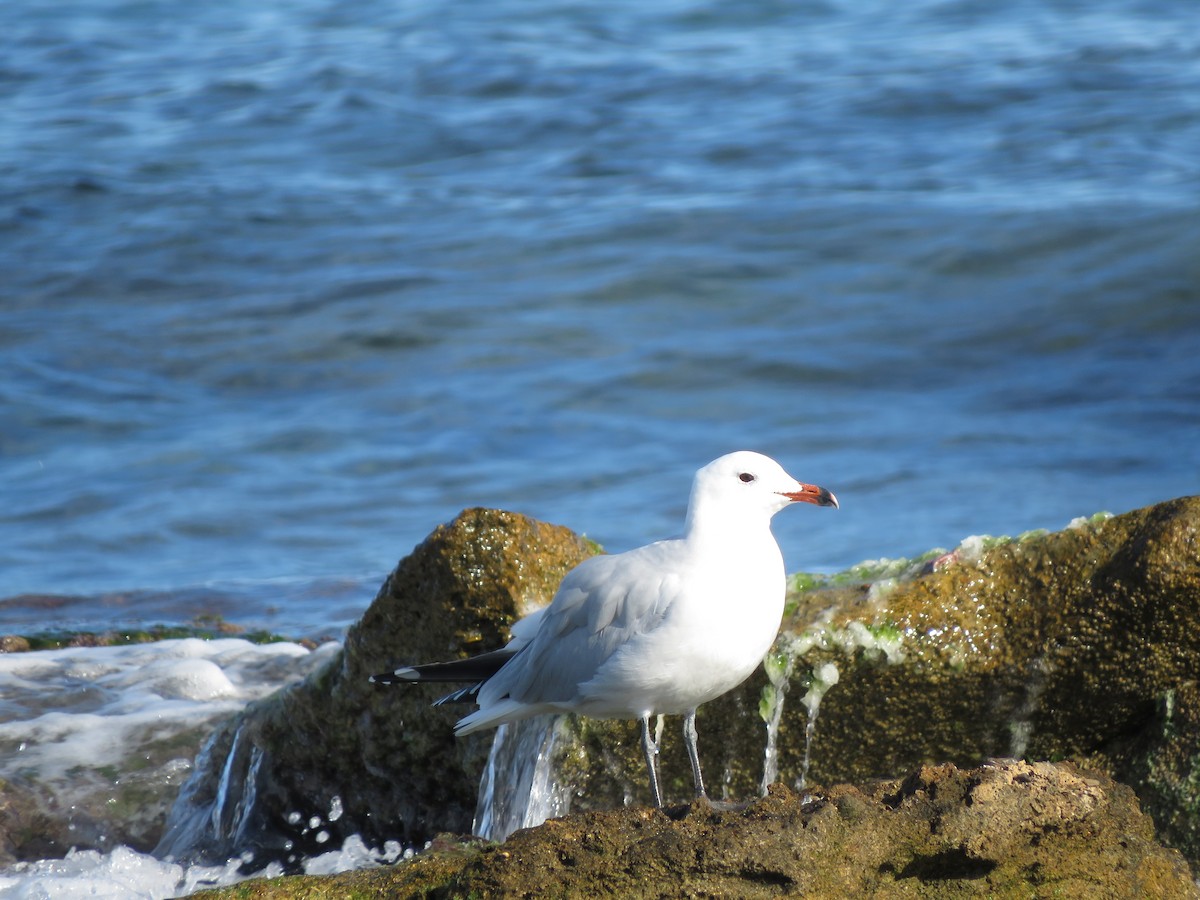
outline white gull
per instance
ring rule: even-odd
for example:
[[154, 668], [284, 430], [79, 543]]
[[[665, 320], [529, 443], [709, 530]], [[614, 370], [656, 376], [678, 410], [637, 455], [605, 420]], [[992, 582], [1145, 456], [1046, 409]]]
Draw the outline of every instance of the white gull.
[[663, 805], [656, 766], [657, 745], [649, 733], [651, 715], [683, 714], [685, 739], [698, 798], [705, 794], [697, 747], [695, 717], [698, 706], [735, 688], [753, 672], [772, 645], [781, 622], [786, 590], [784, 562], [769, 525], [774, 514], [795, 501], [837, 507], [836, 497], [827, 490], [794, 480], [774, 460], [756, 452], [739, 451], [721, 457], [696, 472], [682, 538], [657, 542], [622, 553], [590, 557], [567, 574], [550, 604], [513, 624], [511, 642], [501, 650], [464, 660], [404, 667], [370, 679], [376, 682], [471, 682], [470, 686], [443, 697], [437, 703], [476, 701], [480, 708], [457, 722], [458, 736], [545, 713], [575, 713], [598, 718], [639, 719], [654, 805]]

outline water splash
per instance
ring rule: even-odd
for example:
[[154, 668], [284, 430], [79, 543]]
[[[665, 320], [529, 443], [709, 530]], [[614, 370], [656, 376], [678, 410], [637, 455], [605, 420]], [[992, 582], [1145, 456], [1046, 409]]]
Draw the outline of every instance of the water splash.
[[244, 728], [240, 725], [236, 732], [223, 768], [210, 818], [211, 827], [210, 838], [217, 846], [236, 847], [244, 836], [257, 798], [257, 782], [264, 755], [261, 749], [244, 741]]
[[239, 723], [230, 740], [215, 788], [208, 788], [207, 776], [214, 754], [222, 753], [222, 731], [215, 732], [199, 753], [191, 776], [181, 789], [165, 823], [163, 835], [153, 853], [161, 859], [178, 862], [212, 864], [244, 850], [254, 829], [259, 827], [258, 795], [263, 776], [265, 753], [250, 740], [245, 731], [244, 723]]
[[[765, 668], [770, 683], [764, 691], [760, 704], [760, 713], [768, 726], [760, 793], [765, 796], [769, 785], [778, 779], [778, 733], [783, 711], [785, 694], [798, 657], [784, 651], [765, 660]], [[807, 691], [801, 700], [807, 714], [804, 751], [801, 772], [795, 783], [797, 790], [804, 790], [811, 762], [811, 751], [820, 704], [824, 696], [840, 680], [840, 672], [833, 662], [825, 662], [816, 666], [810, 675]]]
[[805, 730], [805, 748], [800, 775], [796, 778], [795, 787], [799, 792], [805, 789], [811, 762], [811, 751], [816, 722], [821, 702], [824, 696], [840, 679], [840, 674], [836, 665], [830, 661], [821, 664], [814, 669], [808, 690], [801, 701], [807, 712], [807, 720]]
[[565, 734], [563, 717], [546, 715], [500, 726], [497, 730], [482, 778], [473, 829], [475, 833], [490, 840], [501, 841], [518, 829], [536, 826], [553, 817], [565, 815], [570, 810], [571, 788], [556, 781], [555, 774], [559, 743]]
[[783, 713], [785, 696], [795, 664], [796, 657], [789, 652], [770, 654], [764, 660], [764, 668], [770, 683], [763, 690], [759, 711], [766, 724], [767, 738], [764, 753], [763, 773], [760, 785], [760, 794], [765, 797], [769, 786], [778, 779], [778, 733]]
[[[94, 850], [71, 850], [62, 858], [17, 863], [0, 868], [0, 896], [10, 900], [17, 898], [67, 900], [118, 900], [157, 900], [181, 897], [200, 891], [236, 884], [251, 876], [243, 870], [243, 859], [237, 856], [208, 865], [178, 863], [156, 858], [122, 845], [104, 853]], [[416, 848], [404, 848], [396, 841], [389, 841], [381, 848], [370, 848], [359, 835], [350, 835], [339, 849], [303, 859], [301, 868], [308, 875], [325, 875], [392, 864], [415, 856]], [[283, 865], [275, 861], [253, 877], [276, 878], [284, 874]]]
[[234, 770], [232, 766], [239, 734], [235, 734], [223, 767], [220, 783], [213, 796], [207, 796], [205, 773], [209, 770], [214, 754], [220, 754], [222, 732], [218, 729], [203, 745], [192, 769], [192, 774], [182, 787], [167, 817], [162, 837], [153, 852], [156, 857], [170, 861], [191, 861], [205, 855], [197, 849], [212, 842], [210, 837], [223, 826], [224, 815], [220, 812], [231, 792]]
[[[765, 794], [768, 786], [778, 778], [778, 735], [783, 716], [785, 695], [794, 675], [796, 664], [812, 651], [825, 651], [851, 656], [858, 655], [892, 664], [904, 661], [903, 632], [889, 624], [871, 624], [853, 620], [837, 628], [830, 623], [835, 609], [830, 608], [802, 633], [783, 637], [774, 652], [763, 660], [769, 682], [761, 694], [759, 712], [768, 727], [760, 792]], [[813, 666], [802, 702], [808, 714], [802, 770], [795, 783], [800, 790], [806, 784], [816, 720], [822, 698], [839, 680], [840, 674], [835, 663], [825, 662]], [[873, 583], [872, 588], [882, 597], [896, 585], [894, 581]]]

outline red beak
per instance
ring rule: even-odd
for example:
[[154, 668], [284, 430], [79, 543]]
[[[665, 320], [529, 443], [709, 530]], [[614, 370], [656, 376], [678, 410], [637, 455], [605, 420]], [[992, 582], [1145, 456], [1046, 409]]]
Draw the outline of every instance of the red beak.
[[784, 496], [793, 501], [811, 503], [818, 506], [839, 508], [839, 504], [835, 495], [823, 488], [810, 484], [798, 483], [800, 490], [793, 492], [779, 492]]

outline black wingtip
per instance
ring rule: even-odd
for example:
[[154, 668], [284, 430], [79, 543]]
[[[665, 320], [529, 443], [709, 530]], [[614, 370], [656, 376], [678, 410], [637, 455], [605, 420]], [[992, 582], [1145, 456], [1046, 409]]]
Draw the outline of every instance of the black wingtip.
[[368, 681], [373, 684], [389, 684], [410, 683], [420, 680], [420, 675], [413, 667], [403, 667], [390, 672], [375, 674], [369, 676]]

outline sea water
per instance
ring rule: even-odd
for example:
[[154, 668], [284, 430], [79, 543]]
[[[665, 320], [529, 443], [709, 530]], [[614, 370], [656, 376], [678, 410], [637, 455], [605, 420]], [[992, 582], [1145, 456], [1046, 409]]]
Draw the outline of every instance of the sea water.
[[[603, 3], [498, 0], [485, 6], [313, 0], [189, 4], [102, 0], [8, 0], [0, 9], [0, 474], [0, 634], [72, 629], [107, 631], [200, 621], [320, 641], [341, 636], [398, 558], [465, 506], [501, 506], [569, 526], [618, 551], [679, 530], [692, 471], [721, 453], [744, 446], [772, 454], [797, 476], [837, 492], [842, 510], [789, 510], [775, 525], [789, 570], [836, 571], [865, 558], [911, 557], [974, 533], [1013, 534], [1196, 492], [1200, 388], [1200, 214], [1200, 37], [1191, 0], [987, 3], [977, 0]], [[192, 677], [214, 695], [170, 700], [223, 714], [247, 698], [223, 661], [197, 656]], [[21, 676], [24, 697], [54, 693], [57, 665]], [[0, 716], [19, 720], [5, 681]]]
[[607, 3], [497, 2], [483, 6], [315, 0], [190, 4], [100, 0], [7, 0], [0, 8], [0, 360], [0, 602], [24, 593], [88, 598], [152, 590], [172, 621], [206, 610], [205, 586], [231, 588], [230, 619], [279, 627], [352, 621], [386, 571], [434, 527], [470, 505], [506, 507], [574, 528], [619, 551], [679, 530], [692, 471], [729, 449], [758, 448], [844, 500], [840, 512], [790, 516], [776, 525], [789, 569], [837, 570], [868, 556], [910, 556], [974, 533], [1017, 533], [1108, 508], [1116, 512], [1196, 490], [1200, 366], [1196, 263], [1200, 234], [1200, 37], [1191, 0], [987, 3], [982, 0]]

